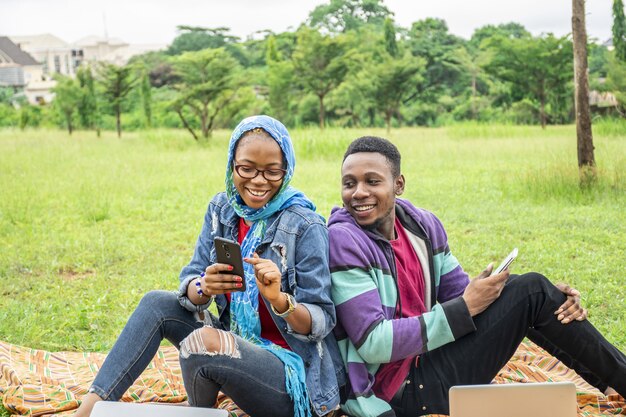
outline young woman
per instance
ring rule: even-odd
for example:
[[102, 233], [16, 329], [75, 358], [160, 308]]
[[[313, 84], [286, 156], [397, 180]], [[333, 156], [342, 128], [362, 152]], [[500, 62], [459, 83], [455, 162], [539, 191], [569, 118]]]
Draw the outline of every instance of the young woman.
[[[210, 202], [192, 260], [181, 272], [179, 292], [153, 291], [145, 295], [129, 320], [98, 374], [76, 415], [88, 416], [96, 400], [118, 400], [146, 367], [164, 338], [179, 348], [184, 381], [191, 406], [212, 407], [220, 390], [229, 396], [246, 412], [255, 416], [301, 416], [330, 414], [339, 405], [339, 386], [344, 383], [345, 375], [336, 342], [331, 332], [336, 320], [334, 308], [330, 296], [330, 276], [328, 262], [328, 235], [323, 218], [314, 213], [315, 207], [301, 192], [289, 186], [295, 167], [294, 150], [287, 130], [279, 121], [267, 116], [255, 116], [243, 120], [235, 129], [230, 140], [226, 174], [226, 191], [218, 194]], [[215, 237], [239, 241], [245, 261], [244, 276], [230, 275], [231, 266], [216, 262]], [[212, 302], [216, 302], [218, 317], [209, 314], [207, 309]]]

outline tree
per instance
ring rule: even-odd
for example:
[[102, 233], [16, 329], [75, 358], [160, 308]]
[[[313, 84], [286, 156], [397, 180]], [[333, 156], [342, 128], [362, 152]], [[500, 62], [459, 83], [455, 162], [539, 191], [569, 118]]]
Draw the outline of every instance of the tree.
[[74, 129], [73, 120], [74, 115], [81, 101], [81, 90], [76, 80], [66, 76], [56, 75], [55, 78], [57, 83], [53, 90], [55, 94], [54, 105], [64, 118], [69, 134], [71, 135]]
[[183, 53], [173, 61], [175, 71], [180, 81], [174, 86], [178, 93], [176, 100], [172, 103], [171, 107], [178, 115], [185, 128], [191, 133], [195, 140], [200, 140], [188, 115], [195, 116], [200, 125], [202, 137], [206, 139], [210, 136], [218, 116], [223, 111], [238, 98], [238, 91], [243, 85], [243, 80], [239, 63], [227, 52], [222, 48]]
[[396, 33], [395, 28], [393, 22], [390, 18], [386, 18], [384, 22], [384, 32], [385, 48], [388, 54], [392, 57], [398, 57], [398, 47], [396, 39]]
[[116, 128], [119, 139], [121, 137], [121, 115], [124, 103], [129, 93], [135, 85], [136, 79], [133, 75], [133, 68], [129, 65], [121, 67], [113, 64], [106, 63], [102, 63], [99, 69], [99, 81], [103, 88], [103, 95], [111, 106], [116, 118]]
[[[622, 109], [626, 109], [626, 62], [621, 61], [614, 55], [609, 57], [607, 77], [606, 80], [606, 88], [613, 93]], [[621, 115], [624, 115], [623, 111]]]
[[228, 35], [230, 29], [226, 27], [209, 28], [180, 25], [176, 28], [180, 33], [168, 48], [167, 53], [171, 55], [179, 55], [185, 52], [193, 51], [197, 51], [205, 49], [213, 49], [223, 47], [228, 43], [235, 43], [240, 40], [237, 36]]
[[622, 0], [613, 0], [613, 24], [612, 28], [613, 42], [616, 51], [616, 55], [621, 61], [626, 62], [626, 18], [624, 14], [624, 5]]
[[81, 91], [80, 103], [78, 107], [78, 113], [82, 128], [91, 129], [95, 129], [99, 138], [100, 134], [98, 101], [97, 99], [93, 75], [90, 67], [86, 66], [80, 66], [77, 72], [76, 78], [79, 84]]
[[491, 61], [492, 57], [490, 51], [484, 51], [479, 49], [472, 52], [466, 47], [460, 47], [452, 52], [444, 61], [449, 65], [453, 65], [469, 77], [471, 98], [470, 102], [472, 119], [476, 120], [478, 117], [478, 109], [477, 107], [479, 91], [479, 81], [486, 76], [483, 67]]
[[580, 184], [586, 186], [595, 181], [597, 176], [596, 172], [590, 109], [589, 106], [589, 90], [587, 70], [587, 40], [585, 18], [585, 0], [572, 0], [572, 23], [575, 89], [576, 129], [577, 133], [578, 161]]
[[339, 37], [324, 36], [314, 30], [304, 27], [298, 32], [297, 45], [292, 57], [296, 75], [305, 90], [316, 95], [319, 101], [319, 119], [320, 129], [325, 127], [325, 114], [324, 99], [326, 95], [339, 85], [345, 77], [347, 70], [346, 62], [348, 58], [344, 56], [345, 49], [343, 39]]
[[273, 35], [267, 39], [266, 59], [267, 66], [268, 101], [273, 115], [287, 124], [291, 122], [293, 118], [292, 103], [292, 98], [294, 94], [294, 69], [291, 61], [283, 60], [282, 55], [276, 46], [276, 41]]
[[382, 0], [331, 0], [329, 4], [318, 5], [309, 15], [309, 23], [311, 27], [323, 30], [328, 33], [344, 33], [348, 31], [356, 29], [364, 24], [382, 25], [385, 19], [390, 17], [394, 14], [384, 5]]
[[146, 125], [148, 128], [152, 127], [152, 100], [150, 79], [149, 74], [147, 68], [143, 68], [140, 75], [141, 81], [140, 87], [142, 103]]
[[525, 38], [515, 39], [495, 37], [488, 44], [492, 48], [493, 58], [484, 68], [489, 72], [501, 80], [511, 84], [511, 98], [516, 101], [527, 99], [537, 103], [540, 122], [543, 129], [547, 125], [549, 117], [554, 121], [565, 122], [565, 115], [569, 113], [571, 94], [571, 81], [573, 77], [572, 54], [571, 43], [566, 37], [556, 38], [551, 33], [537, 38]]
[[407, 54], [401, 59], [390, 56], [385, 60], [373, 66], [368, 72], [369, 77], [371, 77], [373, 98], [376, 108], [383, 113], [388, 133], [390, 130], [391, 124], [391, 120], [394, 115], [399, 119], [400, 113], [399, 109], [402, 103], [412, 92], [412, 87], [416, 85], [421, 79], [420, 73], [423, 69], [424, 65], [424, 61]]
[[412, 102], [418, 102], [422, 105], [431, 107], [431, 113], [439, 113], [434, 110], [443, 96], [452, 96], [458, 94], [465, 89], [459, 89], [458, 80], [462, 72], [455, 66], [446, 61], [451, 55], [453, 51], [463, 46], [464, 40], [450, 33], [446, 23], [443, 19], [428, 18], [413, 23], [407, 35], [405, 44], [414, 56], [425, 60], [425, 70], [422, 81], [413, 90], [413, 94], [406, 100]]
[[483, 41], [491, 39], [495, 37], [499, 37], [511, 39], [519, 39], [531, 37], [531, 33], [527, 31], [523, 25], [513, 22], [508, 22], [510, 23], [495, 25], [486, 25], [475, 30], [470, 39], [469, 46], [476, 49], [481, 47]]

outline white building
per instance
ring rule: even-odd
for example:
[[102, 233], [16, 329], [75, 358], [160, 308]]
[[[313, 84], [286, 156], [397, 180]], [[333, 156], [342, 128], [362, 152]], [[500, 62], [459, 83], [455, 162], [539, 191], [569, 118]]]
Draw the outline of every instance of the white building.
[[79, 40], [74, 43], [74, 47], [78, 50], [82, 50], [84, 60], [89, 63], [105, 61], [106, 56], [122, 48], [128, 47], [129, 44], [117, 38], [109, 38], [94, 36], [89, 36]]
[[36, 60], [42, 64], [44, 74], [49, 80], [56, 73], [68, 76], [75, 76], [77, 68], [81, 65], [83, 58], [81, 50], [76, 48], [59, 38], [51, 34], [39, 34], [41, 35], [21, 36], [11, 36], [11, 40], [23, 50], [27, 52]]
[[53, 95], [50, 90], [54, 86], [54, 82], [46, 79], [42, 65], [33, 57], [18, 46], [9, 37], [0, 37], [0, 86], [11, 87], [17, 92], [23, 90], [28, 101], [32, 104], [40, 104], [52, 101]]

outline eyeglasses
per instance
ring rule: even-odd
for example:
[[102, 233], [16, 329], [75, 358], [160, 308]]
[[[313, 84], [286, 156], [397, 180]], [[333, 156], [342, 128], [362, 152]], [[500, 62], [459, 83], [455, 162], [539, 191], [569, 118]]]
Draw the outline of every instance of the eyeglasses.
[[274, 168], [274, 169], [260, 170], [248, 165], [235, 165], [234, 169], [240, 177], [247, 179], [252, 179], [256, 177], [260, 174], [268, 181], [273, 182], [280, 181], [285, 176], [287, 171], [283, 169]]

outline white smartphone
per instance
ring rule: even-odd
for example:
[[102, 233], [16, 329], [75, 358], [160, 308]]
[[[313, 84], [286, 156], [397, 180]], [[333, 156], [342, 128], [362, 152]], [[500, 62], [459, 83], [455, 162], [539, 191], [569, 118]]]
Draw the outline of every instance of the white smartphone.
[[514, 248], [511, 252], [502, 262], [499, 266], [492, 271], [491, 275], [499, 274], [501, 272], [507, 269], [510, 265], [516, 258], [518, 254], [518, 248]]

